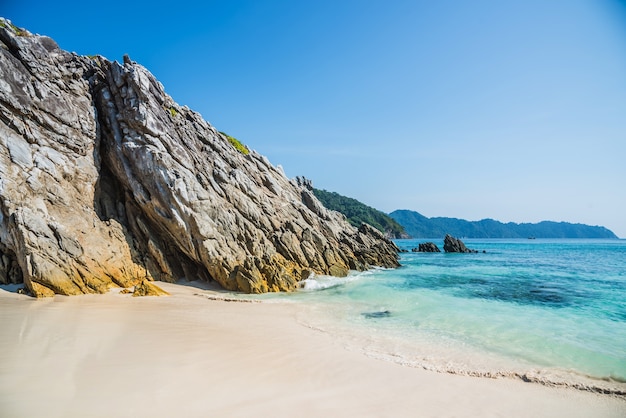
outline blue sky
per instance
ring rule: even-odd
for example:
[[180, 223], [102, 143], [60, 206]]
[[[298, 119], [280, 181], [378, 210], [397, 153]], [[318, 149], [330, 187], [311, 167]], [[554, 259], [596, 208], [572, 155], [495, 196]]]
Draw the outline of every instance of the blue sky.
[[570, 221], [605, 226], [626, 238], [626, 2], [617, 0], [437, 1], [312, 1], [60, 2], [20, 0], [0, 3], [0, 14], [31, 31], [53, 37], [62, 48], [82, 54], [100, 54], [119, 62], [125, 53], [155, 74], [175, 101], [200, 112], [209, 122], [282, 165], [289, 177], [303, 175], [312, 179], [315, 186], [352, 197], [381, 210], [413, 209], [427, 216], [449, 216], [475, 220], [490, 217], [504, 222]]

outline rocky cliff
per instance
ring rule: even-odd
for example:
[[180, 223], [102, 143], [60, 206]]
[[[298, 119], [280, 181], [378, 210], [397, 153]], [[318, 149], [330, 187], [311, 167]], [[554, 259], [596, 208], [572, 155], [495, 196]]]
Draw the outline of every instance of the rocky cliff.
[[283, 172], [253, 150], [246, 154], [235, 149], [227, 139], [197, 113], [178, 105], [165, 93], [162, 85], [144, 68], [126, 57], [122, 64], [100, 57], [84, 57], [61, 50], [52, 39], [20, 30], [4, 19], [0, 20], [0, 283], [23, 283], [34, 296], [104, 292], [112, 286], [130, 287], [144, 280], [200, 279], [217, 282], [226, 289], [248, 292], [290, 291], [312, 273], [345, 276], [349, 269], [362, 270], [372, 266], [397, 267], [397, 247], [368, 224], [354, 229], [339, 213], [325, 209], [306, 185], [286, 178]]

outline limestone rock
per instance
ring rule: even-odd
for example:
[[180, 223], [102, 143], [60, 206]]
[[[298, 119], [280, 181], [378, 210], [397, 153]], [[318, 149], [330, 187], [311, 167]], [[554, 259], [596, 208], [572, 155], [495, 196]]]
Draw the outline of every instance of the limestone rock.
[[444, 252], [461, 253], [477, 253], [478, 251], [467, 248], [463, 242], [459, 239], [455, 238], [448, 234], [445, 235], [444, 242]]
[[165, 291], [152, 282], [144, 279], [136, 285], [132, 294], [133, 297], [144, 296], [166, 296], [170, 294]]
[[426, 252], [430, 253], [435, 252], [442, 252], [439, 248], [435, 243], [431, 242], [427, 242], [423, 243], [419, 243], [417, 248], [412, 249], [413, 252]]
[[357, 230], [338, 213], [328, 210], [317, 200], [305, 181], [287, 179], [281, 169], [253, 150], [246, 155], [234, 148], [225, 136], [191, 110], [174, 102], [157, 80], [145, 68], [125, 57], [123, 64], [100, 57], [86, 57], [62, 51], [52, 39], [16, 30], [7, 20], [0, 21], [0, 283], [23, 282], [33, 295], [104, 293], [112, 286], [131, 287], [147, 280], [175, 281], [182, 278], [215, 281], [227, 289], [249, 292], [290, 291], [312, 273], [346, 275], [349, 269], [362, 270], [373, 266], [398, 267], [398, 247], [366, 224]]
[[37, 296], [47, 296], [57, 293], [66, 295], [106, 291], [112, 285], [131, 285], [145, 270], [138, 261], [139, 256], [125, 236], [123, 224], [99, 216], [95, 206], [101, 178], [100, 144], [96, 111], [93, 103], [89, 78], [97, 66], [89, 60], [60, 50], [52, 40], [21, 31], [19, 35], [6, 23], [0, 29], [0, 255], [3, 261], [0, 270], [0, 283], [23, 281], [30, 292]]

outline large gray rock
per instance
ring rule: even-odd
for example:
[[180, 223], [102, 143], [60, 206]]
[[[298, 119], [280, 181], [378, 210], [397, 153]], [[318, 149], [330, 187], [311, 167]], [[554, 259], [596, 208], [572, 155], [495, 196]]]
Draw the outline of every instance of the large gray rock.
[[427, 242], [423, 243], [419, 243], [417, 248], [412, 249], [413, 252], [426, 252], [430, 253], [437, 252], [441, 252], [440, 250], [435, 243], [431, 242]]
[[454, 253], [476, 253], [479, 251], [467, 248], [463, 242], [459, 238], [455, 238], [448, 234], [444, 238], [444, 251]]
[[290, 180], [257, 152], [242, 153], [200, 115], [175, 103], [164, 91], [163, 86], [143, 67], [125, 57], [123, 65], [100, 57], [86, 57], [64, 52], [49, 38], [18, 31], [5, 19], [0, 22], [0, 277], [2, 283], [23, 281], [31, 293], [37, 296], [104, 292], [111, 286], [129, 287], [147, 279], [173, 281], [183, 278], [216, 281], [226, 289], [250, 292], [289, 291], [311, 273], [345, 275], [349, 269], [362, 270], [372, 266], [397, 267], [397, 247], [373, 228], [364, 225], [357, 231], [338, 213], [325, 209], [305, 183]]

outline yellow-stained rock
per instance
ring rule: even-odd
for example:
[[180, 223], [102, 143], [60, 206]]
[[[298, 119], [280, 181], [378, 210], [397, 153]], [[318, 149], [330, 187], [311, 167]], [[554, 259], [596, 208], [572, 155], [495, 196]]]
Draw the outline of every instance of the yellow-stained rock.
[[40, 284], [35, 282], [31, 282], [29, 288], [29, 289], [33, 296], [38, 297], [36, 298], [47, 297], [51, 297], [55, 295], [54, 291]]
[[152, 282], [144, 279], [140, 283], [136, 285], [133, 293], [133, 297], [142, 296], [166, 296], [170, 295], [169, 293], [160, 288]]

